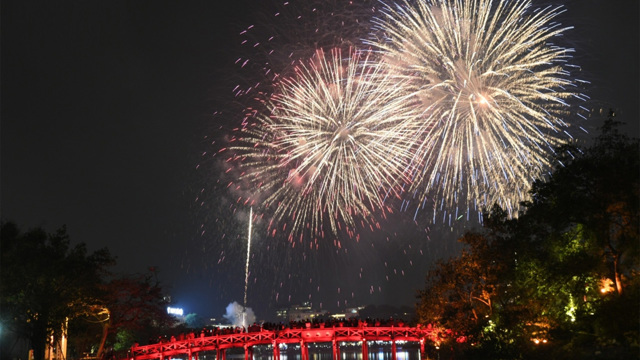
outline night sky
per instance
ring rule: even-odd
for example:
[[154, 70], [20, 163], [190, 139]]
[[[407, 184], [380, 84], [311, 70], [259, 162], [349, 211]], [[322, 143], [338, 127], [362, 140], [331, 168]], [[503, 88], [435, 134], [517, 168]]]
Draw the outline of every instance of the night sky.
[[[178, 306], [202, 315], [220, 317], [229, 302], [242, 302], [244, 275], [243, 213], [216, 206], [217, 199], [228, 198], [215, 184], [219, 175], [215, 162], [203, 162], [203, 153], [215, 152], [220, 143], [210, 144], [236, 126], [236, 117], [213, 114], [233, 110], [231, 92], [239, 49], [240, 31], [257, 20], [270, 18], [268, 4], [256, 9], [252, 0], [235, 1], [154, 2], [150, 1], [2, 1], [1, 203], [2, 219], [16, 222], [23, 230], [40, 226], [52, 231], [66, 223], [73, 242], [86, 242], [92, 251], [106, 246], [118, 259], [116, 273], [147, 273], [152, 266]], [[458, 249], [450, 230], [425, 231], [400, 216], [384, 232], [366, 235], [360, 243], [346, 242], [347, 253], [336, 254], [332, 247], [312, 253], [289, 249], [273, 239], [255, 243], [248, 306], [255, 308], [258, 318], [271, 318], [270, 309], [307, 300], [326, 309], [371, 303], [414, 304], [415, 290], [423, 286], [425, 273], [435, 259], [450, 256]], [[576, 50], [574, 62], [582, 66], [581, 78], [592, 81], [583, 91], [591, 97], [589, 108], [616, 108], [619, 120], [627, 122], [625, 129], [637, 137], [639, 118], [639, 9], [637, 0], [568, 0], [562, 22], [576, 28], [565, 33], [564, 40]], [[596, 113], [585, 127], [595, 129], [603, 119]]]

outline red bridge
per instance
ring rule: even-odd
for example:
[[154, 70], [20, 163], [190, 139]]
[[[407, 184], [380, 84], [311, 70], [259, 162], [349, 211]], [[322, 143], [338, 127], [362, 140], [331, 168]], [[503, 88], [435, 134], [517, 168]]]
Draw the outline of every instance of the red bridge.
[[431, 332], [426, 329], [418, 327], [398, 326], [373, 326], [361, 325], [357, 327], [325, 327], [296, 329], [264, 330], [207, 336], [203, 332], [200, 337], [194, 336], [181, 340], [176, 340], [143, 346], [132, 346], [129, 359], [134, 360], [156, 359], [161, 360], [172, 357], [183, 357], [189, 360], [198, 360], [198, 353], [206, 351], [216, 351], [216, 360], [226, 360], [226, 350], [233, 348], [244, 348], [245, 360], [253, 360], [253, 347], [257, 345], [271, 345], [273, 349], [273, 360], [280, 360], [280, 344], [299, 343], [301, 350], [301, 360], [309, 360], [308, 343], [332, 343], [333, 360], [340, 360], [340, 342], [362, 342], [362, 359], [368, 359], [368, 341], [391, 341], [392, 360], [396, 360], [396, 341], [418, 342], [420, 346], [420, 352], [425, 353], [425, 340]]

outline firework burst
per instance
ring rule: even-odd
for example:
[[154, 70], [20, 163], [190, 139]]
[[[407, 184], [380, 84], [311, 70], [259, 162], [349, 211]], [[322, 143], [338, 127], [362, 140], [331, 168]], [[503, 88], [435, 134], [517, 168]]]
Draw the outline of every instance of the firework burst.
[[567, 62], [572, 51], [553, 44], [553, 40], [567, 30], [554, 20], [562, 11], [558, 8], [532, 9], [529, 1], [453, 0], [405, 0], [396, 5], [385, 5], [381, 11], [382, 15], [374, 20], [375, 34], [369, 42], [383, 57], [382, 65], [406, 86], [408, 91], [416, 97], [421, 114], [406, 125], [413, 129], [411, 168], [413, 183], [411, 193], [420, 198], [418, 207], [424, 206], [424, 199], [433, 199], [434, 219], [437, 208], [452, 209], [448, 216], [459, 216], [457, 212], [491, 205], [496, 202], [516, 216], [518, 202], [525, 200], [527, 188], [549, 165], [549, 152], [562, 141], [568, 138], [567, 125], [561, 118], [567, 111], [566, 98], [579, 95], [572, 91], [574, 85], [569, 75]]
[[282, 231], [288, 231], [291, 241], [298, 232], [303, 239], [301, 230], [307, 230], [314, 235], [321, 234], [325, 222], [329, 223], [332, 231], [346, 230], [352, 233], [358, 218], [365, 224], [374, 212], [381, 209], [384, 214], [384, 200], [403, 179], [402, 169], [406, 168], [409, 155], [403, 152], [410, 148], [404, 143], [409, 137], [400, 125], [412, 118], [411, 109], [401, 91], [402, 87], [395, 83], [372, 62], [369, 52], [352, 51], [344, 58], [340, 50], [333, 50], [329, 55], [319, 50], [311, 60], [298, 62], [293, 76], [281, 80], [266, 105], [267, 113], [256, 116], [257, 121], [245, 127], [238, 139], [239, 145], [234, 148], [242, 162], [243, 174], [239, 180], [247, 180], [256, 194], [254, 198], [262, 198], [265, 206], [273, 209], [274, 214], [270, 232], [276, 232], [276, 225], [285, 220], [293, 223], [282, 227]]

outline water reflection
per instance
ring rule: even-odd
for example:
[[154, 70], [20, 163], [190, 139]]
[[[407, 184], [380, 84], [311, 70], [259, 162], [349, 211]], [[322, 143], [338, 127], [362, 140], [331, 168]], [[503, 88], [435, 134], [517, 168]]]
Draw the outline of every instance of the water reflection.
[[[368, 343], [368, 360], [392, 360], [392, 347], [391, 342], [385, 341], [373, 341]], [[396, 360], [421, 360], [419, 343], [415, 342], [399, 342], [396, 343]], [[331, 343], [313, 343], [308, 344], [309, 354], [309, 360], [332, 360], [333, 355]], [[342, 342], [340, 345], [340, 360], [363, 360], [362, 353], [362, 342]], [[280, 344], [280, 360], [302, 360], [301, 353], [301, 349], [299, 344]], [[273, 349], [271, 345], [266, 346], [255, 346], [253, 353], [253, 360], [273, 360]], [[227, 360], [244, 360], [244, 352], [234, 352], [227, 352]]]

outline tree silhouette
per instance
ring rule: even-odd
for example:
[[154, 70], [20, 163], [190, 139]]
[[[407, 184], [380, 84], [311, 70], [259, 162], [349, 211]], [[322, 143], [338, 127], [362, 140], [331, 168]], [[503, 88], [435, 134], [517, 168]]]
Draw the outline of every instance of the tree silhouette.
[[101, 284], [108, 267], [115, 261], [106, 248], [88, 255], [84, 242], [72, 247], [65, 227], [60, 228], [54, 234], [48, 234], [39, 227], [22, 234], [14, 223], [6, 222], [1, 225], [1, 258], [0, 305], [2, 309], [2, 322], [18, 337], [28, 339], [34, 351], [34, 359], [44, 359], [47, 340], [52, 336], [59, 338], [68, 321], [89, 311], [102, 297]]

